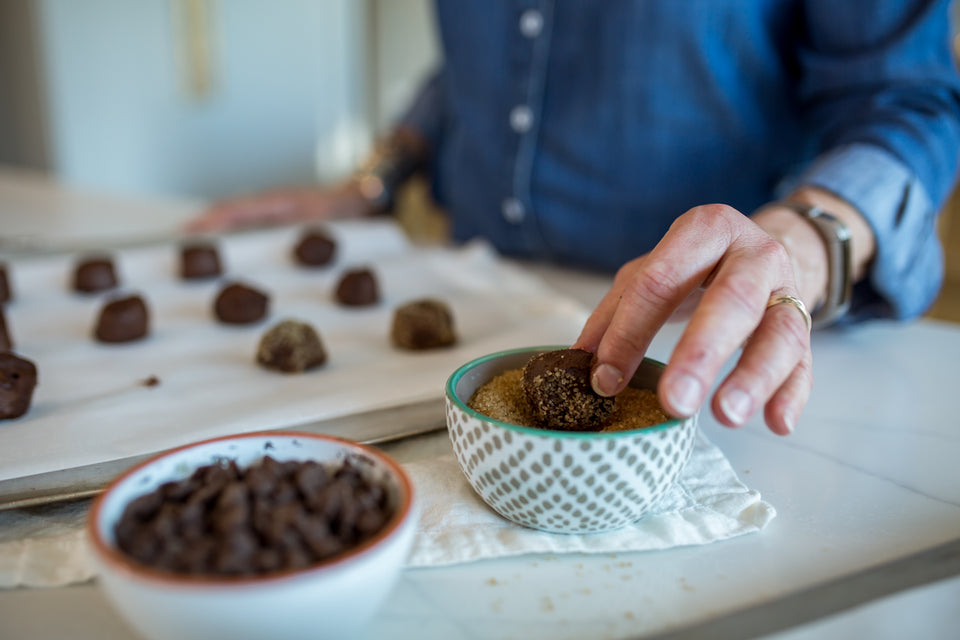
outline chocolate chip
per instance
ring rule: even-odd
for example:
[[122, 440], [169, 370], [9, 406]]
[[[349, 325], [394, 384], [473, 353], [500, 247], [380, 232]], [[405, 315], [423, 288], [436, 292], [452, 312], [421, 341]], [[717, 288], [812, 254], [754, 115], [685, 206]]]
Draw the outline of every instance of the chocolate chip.
[[258, 463], [242, 470], [234, 463], [209, 465], [197, 469], [190, 477], [161, 485], [157, 489], [130, 502], [114, 529], [118, 546], [137, 561], [165, 571], [199, 575], [249, 575], [307, 567], [342, 553], [378, 533], [393, 515], [385, 486], [372, 480], [355, 459], [323, 465], [314, 461], [278, 461], [268, 456]]

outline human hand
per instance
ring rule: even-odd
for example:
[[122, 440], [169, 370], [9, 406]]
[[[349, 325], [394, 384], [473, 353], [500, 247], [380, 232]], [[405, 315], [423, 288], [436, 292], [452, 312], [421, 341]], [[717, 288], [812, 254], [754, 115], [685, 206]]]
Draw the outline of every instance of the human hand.
[[296, 187], [280, 188], [220, 201], [215, 203], [198, 217], [188, 223], [187, 230], [194, 232], [211, 232], [246, 227], [363, 216], [373, 212], [371, 205], [362, 196], [353, 182], [347, 182], [333, 188], [313, 187]]
[[677, 219], [657, 246], [649, 253], [624, 265], [615, 276], [614, 284], [587, 321], [574, 346], [597, 354], [592, 380], [593, 388], [602, 395], [616, 395], [626, 386], [658, 330], [681, 304], [700, 289], [700, 298], [660, 380], [657, 394], [666, 412], [682, 418], [697, 412], [727, 359], [742, 346], [743, 351], [731, 373], [721, 382], [710, 404], [719, 422], [732, 428], [743, 424], [762, 407], [768, 428], [783, 436], [792, 431], [811, 392], [813, 380], [809, 330], [805, 316], [792, 304], [767, 305], [774, 296], [800, 296], [793, 261], [784, 246], [746, 216], [726, 205], [706, 205], [693, 208]]

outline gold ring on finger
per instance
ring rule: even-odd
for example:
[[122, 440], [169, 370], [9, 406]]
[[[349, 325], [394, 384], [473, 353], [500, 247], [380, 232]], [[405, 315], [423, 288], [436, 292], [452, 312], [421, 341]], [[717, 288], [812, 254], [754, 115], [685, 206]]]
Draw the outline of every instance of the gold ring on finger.
[[774, 306], [782, 304], [789, 304], [798, 310], [803, 317], [808, 333], [812, 330], [812, 320], [811, 316], [802, 300], [794, 296], [786, 295], [776, 295], [771, 297], [767, 304], [767, 309]]

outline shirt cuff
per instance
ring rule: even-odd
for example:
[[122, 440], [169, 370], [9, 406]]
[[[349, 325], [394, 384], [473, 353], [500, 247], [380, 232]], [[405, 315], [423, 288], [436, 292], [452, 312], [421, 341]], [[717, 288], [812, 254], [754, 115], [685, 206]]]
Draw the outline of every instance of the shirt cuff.
[[838, 195], [856, 207], [870, 224], [876, 237], [876, 253], [866, 279], [855, 287], [852, 305], [846, 322], [878, 317], [906, 319], [921, 315], [935, 300], [943, 279], [943, 262], [942, 251], [936, 231], [937, 212], [924, 187], [910, 170], [897, 158], [882, 148], [865, 144], [852, 144], [834, 150], [818, 158], [800, 177], [797, 184], [818, 187]]
[[401, 115], [396, 124], [414, 130], [426, 140], [432, 150], [437, 150], [442, 133], [444, 108], [441, 72], [437, 71], [426, 79], [406, 112]]

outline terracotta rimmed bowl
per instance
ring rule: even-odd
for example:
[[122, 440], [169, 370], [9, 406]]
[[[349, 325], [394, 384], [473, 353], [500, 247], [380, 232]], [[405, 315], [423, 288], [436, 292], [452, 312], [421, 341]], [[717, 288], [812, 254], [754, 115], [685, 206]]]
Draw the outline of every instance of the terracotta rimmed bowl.
[[[468, 362], [455, 371], [448, 380], [445, 391], [447, 428], [459, 464], [471, 486], [486, 504], [503, 517], [525, 527], [556, 533], [594, 533], [614, 530], [635, 522], [651, 511], [677, 479], [691, 454], [697, 429], [697, 415], [637, 430], [610, 432], [570, 432], [531, 428], [498, 421], [469, 408], [467, 402], [480, 386], [507, 370], [522, 368], [533, 355], [564, 347], [540, 346], [497, 352]], [[655, 390], [665, 364], [645, 358], [629, 385]]]
[[[101, 587], [117, 611], [144, 637], [158, 640], [264, 638], [348, 638], [364, 631], [397, 580], [414, 538], [416, 519], [412, 504], [412, 481], [396, 462], [376, 449], [330, 436], [293, 432], [271, 432], [238, 435], [199, 442], [158, 455], [118, 477], [94, 503], [87, 524]], [[325, 464], [350, 458], [371, 478], [385, 485], [394, 514], [378, 533], [358, 546], [318, 564], [303, 569], [274, 572], [253, 577], [197, 577], [160, 571], [137, 563], [116, 546], [114, 528], [127, 503], [166, 482], [187, 477], [198, 467], [233, 459], [243, 469], [268, 455], [279, 461], [312, 460]]]

